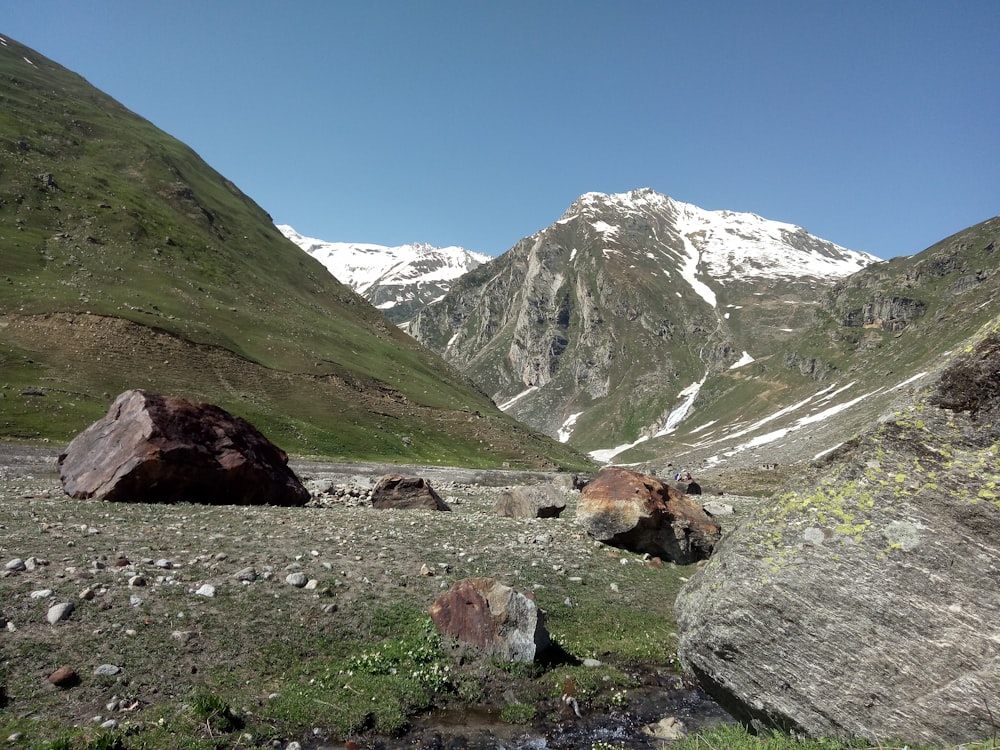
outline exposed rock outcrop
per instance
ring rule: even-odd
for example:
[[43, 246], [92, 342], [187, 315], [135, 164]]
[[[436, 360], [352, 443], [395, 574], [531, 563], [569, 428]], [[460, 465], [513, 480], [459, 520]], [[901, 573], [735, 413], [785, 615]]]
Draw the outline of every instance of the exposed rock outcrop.
[[995, 733], [1000, 709], [1000, 469], [996, 456], [1000, 419], [1000, 337], [995, 328], [944, 371], [932, 393], [840, 450], [813, 485], [782, 497], [730, 535], [680, 593], [676, 605], [681, 632], [679, 656], [707, 690], [734, 715], [745, 720], [812, 734], [925, 744], [945, 744], [981, 739]]
[[65, 492], [72, 497], [135, 502], [196, 502], [214, 504], [269, 504], [285, 506], [305, 505], [310, 494], [287, 465], [287, 455], [244, 419], [232, 415], [217, 406], [176, 397], [151, 394], [141, 390], [129, 390], [116, 397], [107, 415], [76, 436], [59, 458], [60, 475]]
[[687, 564], [709, 556], [721, 535], [721, 529], [698, 504], [676, 489], [664, 484], [654, 477], [619, 467], [606, 467], [583, 489], [577, 510], [577, 520], [594, 539], [640, 553], [646, 553], [679, 563]]
[[477, 649], [484, 656], [510, 662], [531, 662], [551, 645], [550, 637], [544, 625], [544, 614], [530, 598], [491, 578], [469, 578], [457, 582], [446, 592], [437, 598], [430, 609], [430, 617], [439, 631]]

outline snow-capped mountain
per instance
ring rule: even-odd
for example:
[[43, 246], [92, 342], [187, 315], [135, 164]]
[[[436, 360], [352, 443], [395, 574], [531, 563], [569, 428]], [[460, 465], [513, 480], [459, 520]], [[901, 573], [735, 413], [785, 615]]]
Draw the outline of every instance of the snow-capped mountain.
[[363, 296], [398, 324], [407, 321], [418, 309], [444, 295], [453, 280], [489, 260], [489, 256], [454, 246], [439, 248], [424, 244], [411, 244], [393, 247], [364, 243], [332, 242], [303, 236], [288, 225], [276, 225], [283, 235], [322, 263], [333, 276]]
[[[565, 224], [579, 218], [595, 221], [594, 229], [603, 235], [612, 248], [622, 232], [647, 219], [653, 226], [666, 216], [672, 225], [669, 229], [681, 239], [689, 256], [694, 258], [707, 276], [720, 281], [730, 279], [829, 278], [850, 275], [880, 259], [867, 253], [849, 250], [811, 235], [803, 227], [766, 219], [754, 214], [724, 210], [712, 211], [678, 201], [649, 189], [643, 189], [621, 194], [588, 193], [580, 197], [556, 223]], [[603, 218], [611, 212], [622, 218], [620, 224], [608, 224]]]
[[[601, 456], [613, 456], [635, 442], [675, 432], [692, 412], [703, 387], [714, 374], [782, 366], [783, 347], [811, 322], [817, 301], [837, 281], [879, 260], [872, 255], [842, 248], [793, 225], [733, 211], [708, 211], [646, 189], [613, 195], [589, 193], [578, 198], [553, 225], [525, 239], [488, 265], [488, 273], [475, 273], [456, 281], [444, 299], [422, 310], [411, 325], [411, 333], [469, 375], [504, 410], [541, 431]], [[796, 360], [787, 367], [806, 367]]]

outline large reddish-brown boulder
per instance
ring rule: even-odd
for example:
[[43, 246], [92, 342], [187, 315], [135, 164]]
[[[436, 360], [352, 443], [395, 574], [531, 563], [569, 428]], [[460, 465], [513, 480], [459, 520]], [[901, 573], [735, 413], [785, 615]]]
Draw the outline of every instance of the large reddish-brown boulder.
[[372, 499], [373, 507], [377, 509], [424, 509], [440, 511], [450, 511], [451, 509], [440, 497], [427, 480], [419, 477], [407, 477], [397, 474], [388, 474], [383, 476], [372, 490]]
[[211, 404], [195, 403], [179, 397], [156, 395], [140, 390], [129, 390], [116, 397], [107, 415], [76, 436], [58, 459], [63, 490], [73, 498], [156, 503], [182, 501], [215, 504], [271, 504], [285, 506], [304, 505], [311, 497], [287, 464], [287, 455], [245, 420]]
[[605, 543], [640, 553], [646, 553], [683, 564], [691, 563], [709, 556], [720, 538], [721, 529], [700, 506], [678, 490], [661, 482], [657, 478], [619, 467], [605, 467], [582, 491], [577, 510], [577, 520], [591, 536]]
[[430, 608], [431, 619], [440, 632], [476, 649], [484, 656], [507, 662], [531, 662], [551, 645], [550, 637], [544, 625], [544, 613], [525, 595], [491, 578], [468, 578], [456, 582], [449, 590], [438, 597]]

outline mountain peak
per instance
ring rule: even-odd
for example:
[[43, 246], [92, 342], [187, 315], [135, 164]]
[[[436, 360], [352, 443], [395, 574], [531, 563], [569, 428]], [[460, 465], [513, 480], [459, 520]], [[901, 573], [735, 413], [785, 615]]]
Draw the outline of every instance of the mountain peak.
[[593, 192], [583, 194], [570, 206], [557, 223], [565, 224], [578, 217], [587, 218], [600, 232], [613, 235], [625, 225], [636, 227], [652, 227], [676, 236], [687, 245], [698, 266], [709, 276], [718, 280], [755, 278], [760, 279], [845, 277], [881, 260], [870, 254], [848, 249], [809, 234], [804, 228], [789, 223], [766, 219], [754, 213], [725, 210], [710, 210], [679, 201], [648, 188], [640, 188], [626, 193], [608, 194]]

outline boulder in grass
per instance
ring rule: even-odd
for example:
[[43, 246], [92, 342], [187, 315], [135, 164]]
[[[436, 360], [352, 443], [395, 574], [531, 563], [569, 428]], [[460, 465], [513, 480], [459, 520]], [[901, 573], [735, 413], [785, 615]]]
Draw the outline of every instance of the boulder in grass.
[[452, 510], [440, 497], [427, 480], [419, 477], [404, 477], [398, 474], [387, 474], [381, 478], [372, 491], [371, 495], [373, 507], [377, 509], [420, 509], [442, 511]]
[[76, 436], [58, 459], [63, 490], [73, 498], [152, 503], [191, 502], [218, 504], [299, 506], [311, 499], [307, 490], [287, 465], [287, 455], [245, 420], [211, 404], [197, 403], [178, 397], [151, 394], [141, 390], [129, 390], [116, 397], [107, 415]]
[[453, 637], [463, 644], [472, 647], [484, 657], [497, 659], [504, 662], [532, 662], [552, 644], [544, 623], [544, 614], [527, 596], [491, 578], [468, 578], [456, 582], [449, 590], [438, 597], [430, 608], [431, 619], [442, 634]]
[[709, 557], [721, 536], [721, 529], [702, 508], [683, 493], [651, 476], [619, 467], [605, 467], [582, 491], [577, 510], [577, 521], [597, 540], [641, 554], [645, 553], [681, 564], [687, 564]]

